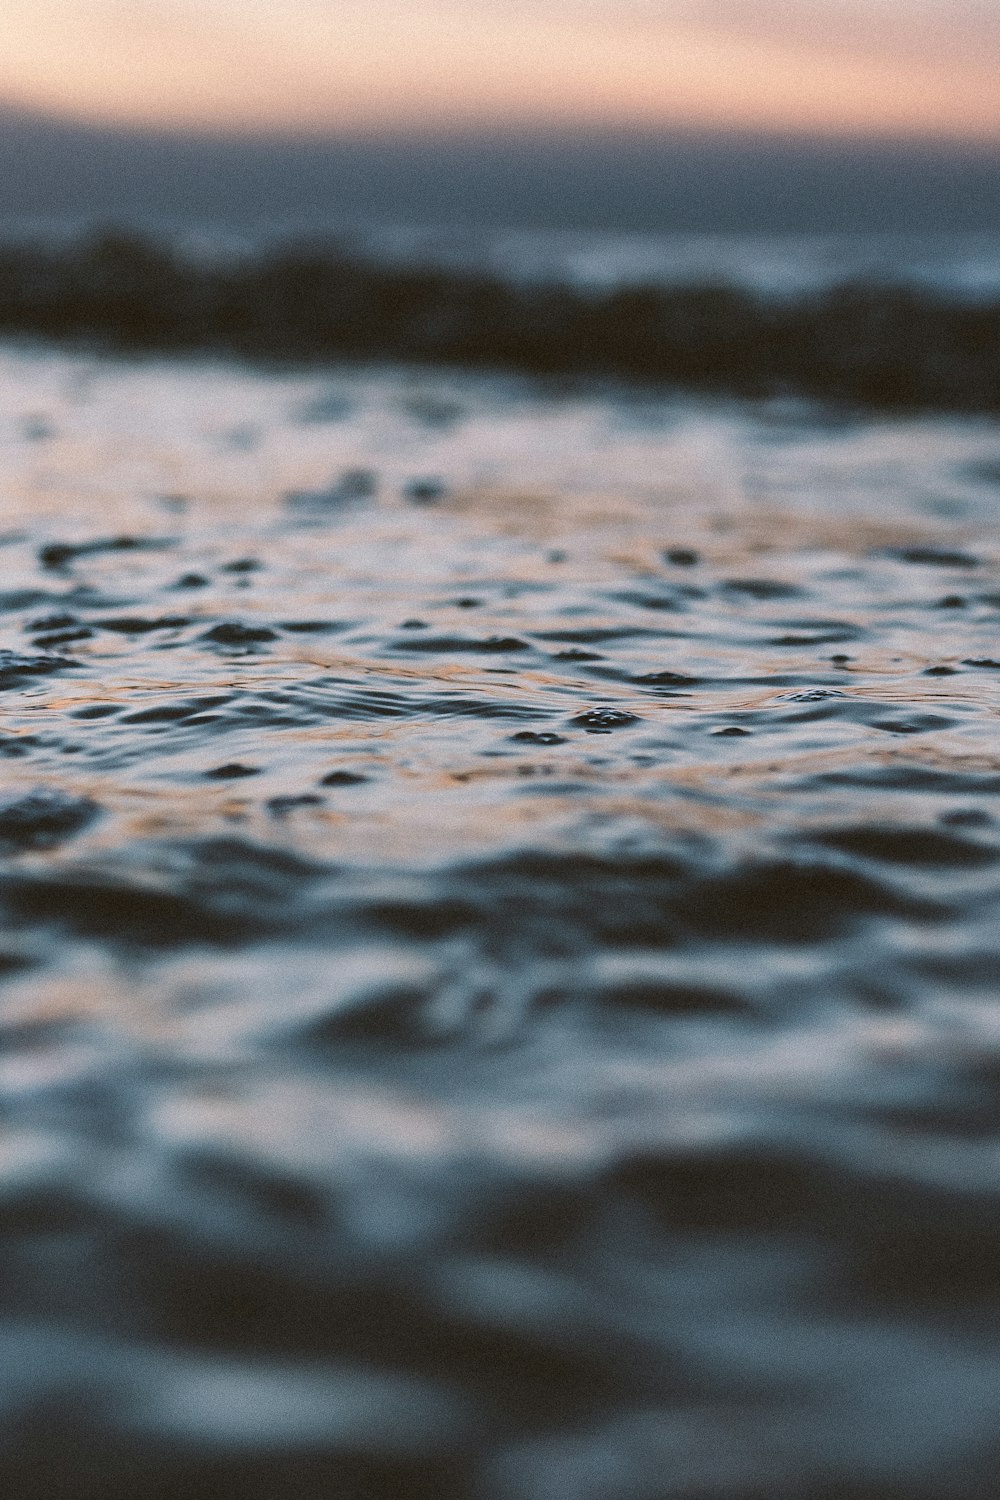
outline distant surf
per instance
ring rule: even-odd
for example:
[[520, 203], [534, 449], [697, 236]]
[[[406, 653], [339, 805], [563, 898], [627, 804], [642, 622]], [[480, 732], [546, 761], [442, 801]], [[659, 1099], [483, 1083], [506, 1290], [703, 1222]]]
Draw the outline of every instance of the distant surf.
[[677, 260], [669, 277], [575, 274], [571, 260], [550, 273], [527, 258], [440, 257], [416, 239], [402, 255], [384, 247], [319, 239], [196, 248], [167, 236], [113, 230], [94, 235], [14, 237], [0, 247], [0, 333], [124, 351], [212, 351], [260, 360], [319, 363], [352, 360], [504, 370], [553, 377], [598, 376], [743, 397], [796, 396], [873, 409], [993, 412], [1000, 408], [1000, 280], [925, 275], [903, 260], [898, 276], [864, 269], [865, 262], [845, 260], [843, 276], [787, 276], [787, 290], [736, 274], [739, 261]]

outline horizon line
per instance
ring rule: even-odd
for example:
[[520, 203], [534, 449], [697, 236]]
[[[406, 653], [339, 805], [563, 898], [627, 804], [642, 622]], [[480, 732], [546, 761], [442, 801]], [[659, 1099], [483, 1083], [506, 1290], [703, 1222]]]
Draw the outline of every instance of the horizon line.
[[118, 120], [32, 106], [0, 98], [0, 125], [87, 134], [109, 139], [162, 143], [276, 147], [284, 146], [475, 145], [529, 140], [568, 145], [594, 140], [648, 145], [711, 145], [795, 147], [817, 149], [864, 149], [970, 155], [1000, 155], [1000, 132], [960, 135], [949, 132], [743, 124], [584, 118], [559, 120], [548, 117], [512, 116], [497, 120], [402, 119], [390, 122], [306, 126], [302, 124], [231, 125]]

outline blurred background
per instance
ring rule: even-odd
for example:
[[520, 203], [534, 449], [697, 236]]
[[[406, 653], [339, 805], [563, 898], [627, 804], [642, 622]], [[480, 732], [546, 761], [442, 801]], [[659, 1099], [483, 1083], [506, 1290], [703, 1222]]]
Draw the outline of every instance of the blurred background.
[[0, 24], [0, 205], [9, 219], [91, 216], [172, 219], [246, 227], [364, 223], [692, 232], [818, 233], [994, 230], [1000, 227], [1000, 12], [987, 0], [633, 0], [253, 0], [8, 0]]

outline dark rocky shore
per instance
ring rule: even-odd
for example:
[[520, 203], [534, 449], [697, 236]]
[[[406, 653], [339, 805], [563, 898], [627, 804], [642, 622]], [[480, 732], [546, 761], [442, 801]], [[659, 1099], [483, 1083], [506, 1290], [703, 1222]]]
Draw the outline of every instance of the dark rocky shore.
[[626, 286], [603, 292], [555, 284], [519, 284], [476, 271], [384, 264], [324, 243], [279, 246], [257, 253], [207, 260], [132, 234], [108, 233], [65, 243], [12, 243], [0, 248], [0, 332], [91, 344], [118, 350], [218, 351], [272, 361], [385, 360], [511, 370], [544, 376], [596, 375], [741, 396], [792, 394], [868, 408], [988, 413], [1000, 409], [1000, 301], [902, 283], [858, 282], [778, 300], [730, 285]]

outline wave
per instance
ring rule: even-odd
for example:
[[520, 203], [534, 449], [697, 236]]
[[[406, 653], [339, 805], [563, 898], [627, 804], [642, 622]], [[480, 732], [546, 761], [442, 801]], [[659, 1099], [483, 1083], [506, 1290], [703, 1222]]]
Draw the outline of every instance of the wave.
[[539, 376], [602, 376], [749, 397], [789, 395], [874, 408], [982, 412], [1000, 409], [1000, 296], [978, 297], [911, 281], [857, 279], [776, 298], [737, 284], [706, 279], [677, 285], [623, 284], [610, 288], [519, 281], [491, 271], [415, 263], [403, 266], [324, 242], [304, 242], [214, 256], [185, 251], [167, 241], [121, 231], [67, 241], [12, 242], [0, 248], [0, 331], [135, 351], [214, 351], [257, 359], [290, 361], [382, 360], [511, 370]]

